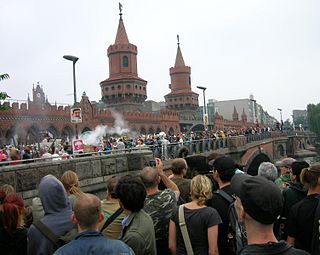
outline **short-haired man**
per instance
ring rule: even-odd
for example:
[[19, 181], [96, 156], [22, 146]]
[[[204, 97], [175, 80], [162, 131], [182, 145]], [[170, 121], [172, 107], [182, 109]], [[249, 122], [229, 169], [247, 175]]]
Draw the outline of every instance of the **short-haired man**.
[[278, 175], [278, 172], [276, 167], [273, 163], [269, 162], [262, 162], [258, 168], [258, 176], [262, 176], [269, 180], [273, 182], [277, 179]]
[[[106, 198], [101, 201], [102, 210], [104, 214], [105, 219], [107, 220], [111, 215], [117, 211], [120, 207], [119, 201], [115, 193], [115, 189], [120, 177], [116, 176], [112, 176], [107, 180], [106, 185], [107, 187]], [[102, 231], [102, 233], [106, 236], [111, 239], [119, 239], [122, 229], [122, 225], [121, 223], [125, 216], [122, 212], [111, 224]], [[101, 227], [104, 225], [105, 221], [101, 222]]]
[[279, 187], [281, 191], [287, 188], [288, 188], [289, 185], [291, 181], [290, 176], [290, 172], [292, 165], [292, 163], [296, 161], [295, 159], [288, 157], [290, 158], [286, 158], [282, 159], [278, 165], [280, 169], [280, 176], [275, 180], [275, 184]]
[[83, 194], [76, 199], [74, 206], [74, 213], [72, 219], [75, 224], [77, 224], [79, 234], [74, 240], [60, 248], [53, 254], [58, 255], [69, 255], [102, 254], [134, 254], [130, 248], [126, 244], [119, 240], [112, 240], [108, 239], [101, 234], [98, 230], [99, 226], [99, 222], [103, 221], [104, 217], [101, 211], [101, 204], [99, 198], [94, 195], [88, 194]]
[[235, 206], [237, 211], [239, 221], [245, 224], [247, 235], [248, 245], [241, 250], [240, 255], [261, 254], [304, 255], [309, 253], [294, 248], [284, 241], [278, 241], [273, 232], [273, 224], [280, 214], [282, 209], [283, 203], [281, 191], [279, 189], [274, 183], [261, 176], [251, 176], [244, 174], [236, 174], [231, 181], [231, 186], [236, 196]]
[[186, 160], [182, 158], [177, 158], [172, 161], [171, 166], [171, 170], [172, 168], [173, 175], [171, 179], [178, 187], [180, 192], [180, 195], [178, 201], [178, 205], [180, 205], [191, 201], [190, 192], [190, 186], [191, 180], [186, 178], [183, 178], [186, 176], [188, 167]]
[[[169, 223], [172, 212], [176, 206], [179, 195], [180, 194], [179, 189], [176, 184], [167, 177], [163, 171], [163, 165], [161, 159], [156, 158], [156, 167], [146, 167], [142, 170], [141, 174], [141, 178], [146, 188], [147, 196], [145, 201], [144, 210], [150, 215], [152, 219], [154, 224], [156, 241], [157, 249], [157, 254], [163, 254], [161, 255], [171, 254], [168, 247], [168, 231]], [[167, 188], [159, 192], [158, 186], [161, 180]]]
[[123, 228], [121, 236], [121, 240], [131, 247], [136, 254], [143, 255], [156, 255], [156, 245], [154, 228], [152, 219], [143, 209], [144, 203], [146, 196], [146, 190], [144, 184], [139, 176], [132, 176], [128, 175], [120, 178], [115, 191], [117, 196], [120, 200], [120, 204], [124, 210], [126, 216], [122, 222]]

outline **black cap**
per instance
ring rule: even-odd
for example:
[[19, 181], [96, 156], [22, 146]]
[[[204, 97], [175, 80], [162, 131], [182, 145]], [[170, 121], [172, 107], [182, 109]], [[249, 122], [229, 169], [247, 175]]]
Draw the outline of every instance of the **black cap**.
[[283, 200], [281, 192], [279, 188], [272, 182], [263, 177], [259, 176], [252, 176], [245, 174], [235, 174], [231, 181], [231, 187], [237, 197], [238, 196], [241, 200], [241, 202], [244, 209], [253, 219], [261, 223], [266, 225], [273, 224], [280, 214], [282, 210], [283, 204]]
[[231, 157], [226, 156], [222, 156], [217, 158], [213, 161], [210, 161], [209, 164], [211, 164], [214, 171], [215, 169], [219, 174], [221, 178], [227, 181], [230, 181], [232, 177], [235, 173], [237, 166], [235, 162]]

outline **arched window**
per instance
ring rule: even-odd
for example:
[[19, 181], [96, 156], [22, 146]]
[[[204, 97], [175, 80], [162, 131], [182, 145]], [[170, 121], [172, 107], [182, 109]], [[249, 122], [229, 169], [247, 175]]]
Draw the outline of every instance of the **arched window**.
[[122, 63], [123, 61], [123, 67], [128, 67], [128, 57], [127, 56], [123, 56]]

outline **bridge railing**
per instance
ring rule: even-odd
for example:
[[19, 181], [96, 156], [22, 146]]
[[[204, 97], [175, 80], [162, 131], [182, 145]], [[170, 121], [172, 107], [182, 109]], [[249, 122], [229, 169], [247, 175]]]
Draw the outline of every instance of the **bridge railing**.
[[[171, 143], [165, 142], [165, 143], [140, 147], [135, 147], [127, 148], [124, 150], [114, 150], [107, 152], [102, 151], [98, 152], [93, 152], [78, 154], [69, 155], [65, 160], [79, 157], [94, 156], [107, 156], [110, 154], [131, 153], [133, 151], [138, 151], [145, 150], [152, 151], [153, 157], [157, 157], [166, 160], [177, 158], [181, 150], [187, 151], [187, 155], [193, 155], [207, 152], [211, 152], [217, 150], [226, 148], [229, 149], [236, 149], [237, 147], [244, 146], [249, 143], [260, 141], [265, 139], [286, 136], [288, 135], [286, 133], [273, 131], [274, 132], [268, 132], [234, 136], [223, 138], [206, 138], [198, 140], [193, 140], [185, 141], [177, 143]], [[60, 159], [54, 158], [35, 158], [35, 159], [12, 161], [8, 161], [0, 162], [0, 166], [12, 165], [24, 163], [30, 163], [59, 160]]]

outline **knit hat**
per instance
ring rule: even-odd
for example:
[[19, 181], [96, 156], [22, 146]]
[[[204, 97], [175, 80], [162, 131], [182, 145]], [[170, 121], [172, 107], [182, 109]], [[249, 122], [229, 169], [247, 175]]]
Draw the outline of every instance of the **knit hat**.
[[259, 176], [252, 176], [245, 174], [235, 174], [231, 181], [231, 188], [235, 193], [236, 196], [240, 198], [243, 207], [246, 213], [247, 213], [255, 220], [261, 223], [266, 225], [273, 224], [280, 214], [282, 210], [283, 205], [283, 201], [280, 189], [272, 182], [263, 177]]

